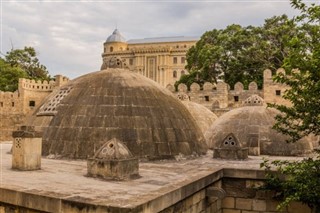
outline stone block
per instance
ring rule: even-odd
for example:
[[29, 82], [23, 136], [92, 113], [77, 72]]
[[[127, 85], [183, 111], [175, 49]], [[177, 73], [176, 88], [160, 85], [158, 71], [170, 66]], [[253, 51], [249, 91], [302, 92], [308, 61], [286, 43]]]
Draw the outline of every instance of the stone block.
[[41, 169], [41, 160], [42, 142], [42, 138], [30, 137], [29, 138], [30, 134], [26, 138], [22, 137], [15, 137], [14, 140], [12, 148], [12, 169], [16, 169], [25, 171], [32, 170], [36, 170]]
[[88, 159], [87, 162], [88, 176], [96, 177], [100, 177], [104, 179], [112, 179], [123, 180], [138, 177], [139, 175], [139, 160], [136, 158], [130, 158], [132, 159], [112, 160], [108, 160], [100, 159], [102, 160], [92, 159]]
[[253, 208], [253, 210], [258, 211], [266, 211], [266, 201], [264, 200], [253, 200], [252, 206]]
[[215, 148], [213, 154], [213, 158], [230, 159], [234, 159], [243, 160], [248, 158], [248, 148], [231, 149], [221, 148]]
[[236, 198], [236, 209], [247, 210], [252, 210], [252, 199]]
[[222, 213], [241, 213], [241, 210], [227, 209], [223, 209]]
[[235, 206], [235, 198], [231, 197], [227, 197], [223, 199], [222, 202], [222, 208], [234, 208]]
[[311, 209], [308, 206], [301, 203], [296, 202], [292, 202], [288, 207], [288, 212], [293, 213], [312, 213]]

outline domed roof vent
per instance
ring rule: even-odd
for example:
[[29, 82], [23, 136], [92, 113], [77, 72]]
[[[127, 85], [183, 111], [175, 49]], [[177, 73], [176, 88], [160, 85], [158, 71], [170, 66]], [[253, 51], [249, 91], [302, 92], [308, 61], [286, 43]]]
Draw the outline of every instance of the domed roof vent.
[[253, 95], [251, 96], [245, 100], [244, 105], [247, 106], [262, 106], [264, 104], [264, 100], [259, 96], [257, 95]]
[[133, 156], [129, 150], [122, 142], [115, 138], [113, 138], [104, 144], [96, 153], [94, 157], [96, 159], [106, 159], [111, 160], [118, 159], [116, 160], [123, 159], [128, 159], [133, 157]]
[[107, 38], [106, 42], [126, 42], [125, 38], [121, 35], [118, 29], [115, 29], [113, 33]]

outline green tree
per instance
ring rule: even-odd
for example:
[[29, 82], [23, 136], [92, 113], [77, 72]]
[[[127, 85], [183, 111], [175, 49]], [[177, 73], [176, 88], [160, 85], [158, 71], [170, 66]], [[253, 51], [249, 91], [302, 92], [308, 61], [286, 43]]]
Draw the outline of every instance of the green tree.
[[[308, 134], [320, 135], [320, 39], [320, 6], [315, 4], [307, 5], [300, 0], [290, 0], [293, 7], [300, 10], [301, 14], [295, 19], [301, 26], [301, 32], [291, 38], [288, 46], [292, 49], [284, 61], [284, 66], [288, 75], [280, 74], [274, 79], [278, 82], [291, 86], [285, 93], [283, 97], [291, 102], [292, 106], [287, 106], [275, 104], [268, 105], [283, 112], [276, 117], [276, 123], [273, 128], [291, 137], [288, 142], [295, 142]], [[315, 158], [307, 158], [301, 161], [293, 162], [282, 161], [264, 162], [261, 166], [267, 169], [267, 181], [266, 188], [276, 190], [281, 199], [280, 208], [286, 206], [292, 201], [299, 201], [305, 203], [320, 213], [320, 156], [318, 151]], [[270, 173], [271, 164], [276, 166], [278, 173]], [[280, 178], [283, 174], [287, 178]], [[291, 70], [294, 68], [299, 70]]]
[[[177, 83], [186, 83], [189, 87], [192, 82], [210, 82], [215, 83], [220, 78], [231, 86], [238, 82], [242, 82], [246, 88], [251, 81], [256, 81], [259, 87], [262, 88], [263, 76], [263, 71], [267, 68], [275, 70], [283, 65], [284, 59], [288, 54], [290, 50], [288, 44], [291, 38], [298, 33], [298, 28], [296, 23], [285, 15], [273, 17], [265, 20], [265, 24], [260, 27], [256, 27], [252, 26], [244, 27], [235, 24], [228, 26], [222, 30], [214, 30], [204, 33], [200, 40], [187, 53], [187, 68], [191, 74], [180, 79]], [[197, 71], [197, 75], [193, 74]]]
[[20, 78], [24, 78], [28, 77], [27, 75], [21, 68], [17, 67], [13, 67], [9, 64], [5, 62], [1, 57], [0, 60], [0, 91], [9, 91], [13, 92], [17, 90], [18, 88], [19, 77]]
[[41, 64], [40, 63], [35, 50], [33, 47], [24, 47], [24, 49], [14, 49], [8, 52], [5, 56], [5, 61], [11, 65], [13, 67], [18, 67], [25, 71], [28, 77], [32, 79], [47, 80], [51, 79], [50, 78], [49, 74], [45, 66]]

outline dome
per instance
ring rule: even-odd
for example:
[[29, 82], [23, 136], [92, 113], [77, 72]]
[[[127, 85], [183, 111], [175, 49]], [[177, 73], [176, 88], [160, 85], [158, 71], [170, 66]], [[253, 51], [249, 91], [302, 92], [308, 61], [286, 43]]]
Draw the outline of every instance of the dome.
[[204, 106], [191, 101], [182, 101], [183, 105], [184, 104], [191, 114], [200, 128], [201, 131], [204, 135], [207, 130], [213, 123], [218, 117], [211, 111], [207, 108]]
[[126, 42], [125, 38], [121, 35], [118, 29], [115, 29], [113, 33], [107, 38], [106, 42]]
[[56, 158], [60, 157], [76, 159], [85, 159], [91, 157], [108, 141], [114, 138], [122, 142], [134, 156], [149, 159], [157, 159], [170, 158], [180, 154], [186, 155], [205, 154], [207, 147], [203, 135], [189, 112], [180, 101], [175, 98], [170, 91], [163, 88], [155, 82], [139, 74], [122, 69], [109, 69], [88, 74], [69, 82], [47, 100], [37, 112], [37, 116], [51, 116], [52, 118], [49, 124], [43, 124], [45, 129], [43, 135], [43, 155], [50, 155]]
[[272, 108], [267, 108], [264, 106], [246, 106], [235, 109], [228, 112], [219, 117], [208, 130], [205, 135], [206, 140], [209, 148], [218, 148], [222, 141], [228, 134], [233, 133], [238, 139], [241, 147], [249, 147], [249, 155], [250, 153], [250, 147], [259, 147], [260, 154], [273, 155], [283, 155], [287, 156], [292, 155], [297, 155], [309, 153], [313, 148], [312, 142], [307, 137], [295, 143], [288, 144], [286, 141], [287, 137], [271, 128], [275, 122], [274, 116], [279, 112]]

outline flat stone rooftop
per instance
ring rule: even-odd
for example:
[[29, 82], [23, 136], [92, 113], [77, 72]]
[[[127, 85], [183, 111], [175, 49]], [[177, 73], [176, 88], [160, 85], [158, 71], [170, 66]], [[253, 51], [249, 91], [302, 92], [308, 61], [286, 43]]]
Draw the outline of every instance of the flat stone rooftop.
[[[231, 177], [236, 173], [237, 177], [252, 175], [256, 178], [263, 178], [259, 172], [259, 168], [263, 158], [268, 156], [250, 156], [248, 160], [240, 161], [213, 159], [210, 150], [207, 155], [191, 160], [181, 160], [177, 161], [169, 160], [149, 162], [141, 162], [139, 172], [141, 178], [127, 181], [105, 181], [94, 178], [86, 177], [87, 170], [86, 161], [74, 160], [58, 160], [42, 158], [42, 169], [37, 171], [16, 171], [11, 169], [11, 154], [9, 154], [12, 144], [9, 142], [0, 143], [1, 152], [0, 159], [1, 166], [0, 175], [0, 202], [11, 203], [17, 203], [31, 208], [36, 206], [44, 211], [49, 208], [60, 208], [61, 202], [66, 201], [91, 204], [89, 205], [102, 206], [110, 208], [132, 209], [141, 208], [151, 208], [150, 212], [155, 212], [160, 209], [164, 208], [159, 201], [165, 199], [169, 202], [173, 203], [195, 191], [218, 180], [222, 177]], [[34, 204], [30, 201], [20, 198], [26, 195], [43, 200], [38, 204]], [[302, 158], [294, 157], [267, 157], [271, 160], [280, 159], [294, 160]], [[60, 212], [57, 209], [53, 212]]]

